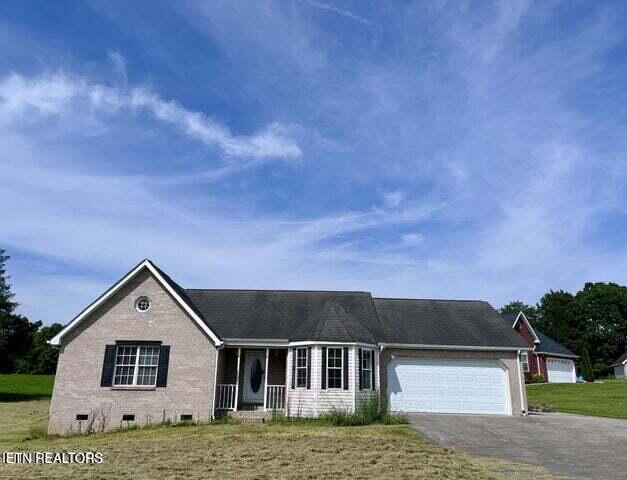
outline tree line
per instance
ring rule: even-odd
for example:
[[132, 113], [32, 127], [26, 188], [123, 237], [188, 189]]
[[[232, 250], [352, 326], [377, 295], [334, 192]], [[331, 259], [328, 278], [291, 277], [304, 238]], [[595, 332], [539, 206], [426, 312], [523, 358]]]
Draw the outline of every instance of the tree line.
[[627, 351], [627, 287], [613, 283], [585, 283], [583, 288], [574, 294], [561, 290], [547, 292], [537, 304], [532, 306], [518, 300], [509, 303], [501, 308], [501, 312], [523, 312], [532, 326], [571, 350], [579, 356], [578, 362], [579, 370], [586, 379], [607, 376], [610, 372], [610, 365], [621, 355]]
[[63, 328], [61, 324], [57, 323], [44, 327], [41, 321], [32, 322], [24, 316], [15, 313], [18, 303], [11, 301], [14, 297], [6, 270], [6, 262], [9, 258], [3, 249], [0, 249], [0, 373], [17, 373], [46, 374], [55, 373], [58, 354], [58, 349], [48, 344], [49, 340]]

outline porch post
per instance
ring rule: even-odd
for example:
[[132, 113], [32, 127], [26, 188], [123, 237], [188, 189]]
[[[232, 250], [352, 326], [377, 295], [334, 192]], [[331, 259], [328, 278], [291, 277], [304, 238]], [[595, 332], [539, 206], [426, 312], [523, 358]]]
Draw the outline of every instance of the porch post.
[[266, 348], [265, 355], [265, 360], [264, 389], [264, 410], [267, 410], [267, 395], [268, 375], [269, 353], [269, 348]]
[[237, 364], [236, 381], [235, 398], [234, 407], [234, 411], [237, 411], [239, 394], [239, 383], [240, 369], [240, 365], [241, 347], [238, 347], [237, 358]]

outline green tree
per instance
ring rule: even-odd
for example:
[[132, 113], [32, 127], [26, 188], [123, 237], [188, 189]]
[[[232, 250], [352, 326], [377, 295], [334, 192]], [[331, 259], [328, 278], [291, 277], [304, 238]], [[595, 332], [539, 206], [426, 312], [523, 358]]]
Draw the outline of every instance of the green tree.
[[499, 310], [502, 313], [518, 313], [522, 311], [529, 322], [533, 324], [537, 317], [537, 307], [529, 305], [519, 300], [515, 300], [501, 307]]
[[9, 283], [9, 278], [6, 272], [6, 262], [9, 258], [5, 251], [0, 249], [0, 373], [53, 373], [56, 368], [58, 353], [57, 349], [46, 342], [62, 329], [61, 324], [55, 324], [42, 328], [42, 323], [39, 321], [32, 323], [24, 316], [14, 313], [18, 303], [12, 301], [14, 294]]
[[575, 298], [571, 293], [560, 290], [556, 291], [551, 290], [543, 296], [537, 306], [537, 317], [533, 326], [538, 328], [541, 332], [574, 351], [580, 354], [582, 349], [586, 343], [586, 339], [582, 339], [576, 305]]
[[594, 381], [594, 375], [589, 353], [587, 348], [584, 347], [582, 356], [581, 361], [581, 374], [585, 380], [590, 382]]
[[593, 368], [597, 376], [606, 375], [609, 371], [609, 366], [613, 360], [626, 351], [627, 339], [627, 287], [612, 283], [596, 282], [598, 283], [585, 283], [584, 288], [575, 295], [577, 314], [579, 321], [579, 332], [585, 340], [585, 345], [591, 356]]

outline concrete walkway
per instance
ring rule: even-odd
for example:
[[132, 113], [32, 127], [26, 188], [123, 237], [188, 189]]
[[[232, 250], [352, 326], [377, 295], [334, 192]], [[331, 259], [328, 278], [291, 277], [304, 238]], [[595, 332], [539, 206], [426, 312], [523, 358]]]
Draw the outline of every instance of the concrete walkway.
[[577, 479], [588, 479], [623, 480], [627, 478], [627, 420], [610, 419], [597, 417], [553, 413], [518, 417], [508, 417], [473, 415], [454, 415], [414, 414], [409, 416], [411, 425], [422, 434], [441, 445], [476, 455], [499, 458], [507, 461], [540, 465], [554, 473]]

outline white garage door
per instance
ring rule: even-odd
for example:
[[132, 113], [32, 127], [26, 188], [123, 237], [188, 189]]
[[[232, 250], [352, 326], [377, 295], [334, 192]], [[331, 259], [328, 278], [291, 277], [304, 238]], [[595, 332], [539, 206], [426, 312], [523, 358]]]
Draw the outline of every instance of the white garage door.
[[576, 383], [575, 368], [573, 360], [567, 359], [548, 358], [547, 361], [548, 383]]
[[391, 411], [414, 412], [497, 414], [507, 415], [511, 414], [509, 388], [507, 373], [504, 367], [495, 360], [455, 360], [398, 358], [391, 361], [387, 368], [389, 405]]

